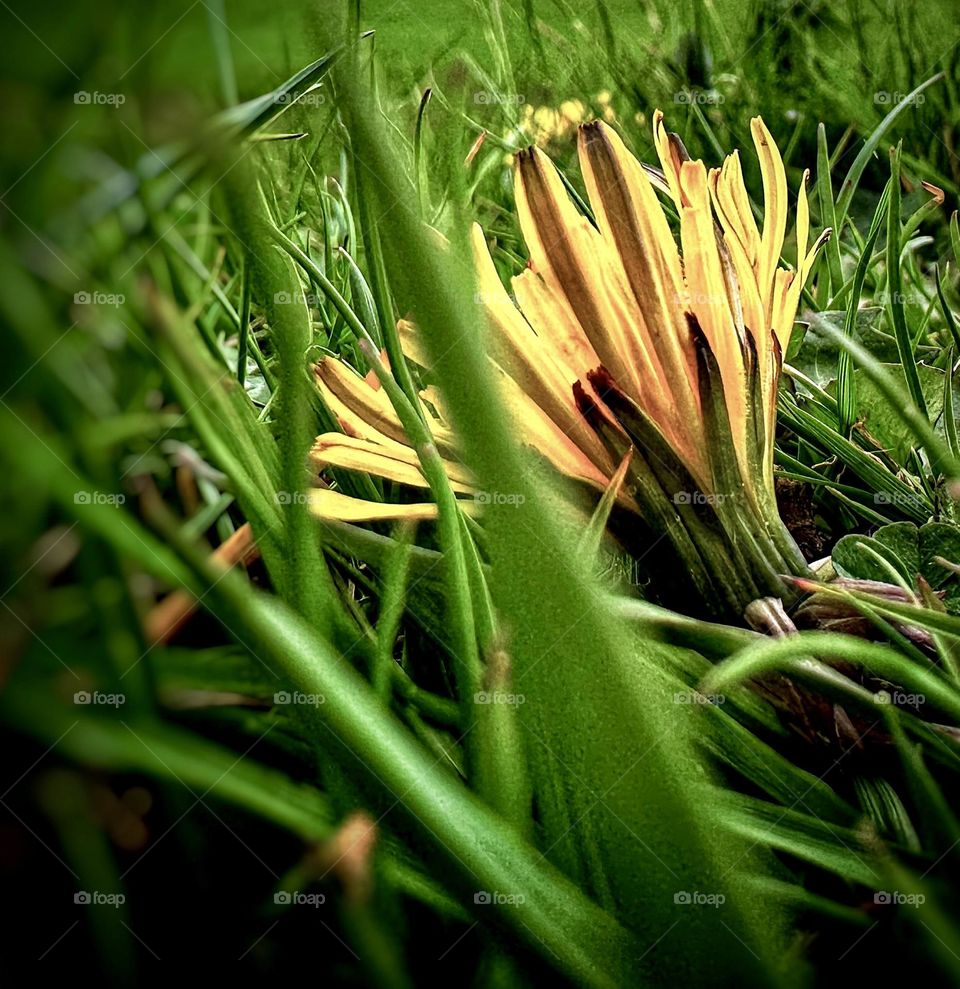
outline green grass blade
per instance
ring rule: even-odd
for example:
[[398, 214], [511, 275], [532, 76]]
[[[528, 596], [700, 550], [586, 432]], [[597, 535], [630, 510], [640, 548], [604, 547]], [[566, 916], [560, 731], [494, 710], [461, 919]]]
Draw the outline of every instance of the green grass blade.
[[839, 291], [843, 283], [843, 278], [840, 253], [840, 236], [830, 174], [831, 168], [824, 123], [819, 123], [817, 132], [818, 148], [817, 179], [817, 190], [820, 207], [821, 225], [834, 231], [833, 236], [829, 238], [824, 248], [826, 255], [828, 276], [825, 280], [828, 289], [823, 308], [827, 308], [826, 302]]
[[887, 215], [887, 268], [888, 302], [903, 371], [911, 397], [921, 415], [928, 419], [925, 399], [917, 370], [914, 341], [906, 322], [901, 266], [900, 169], [901, 145], [891, 152], [891, 178], [889, 186], [889, 203]]
[[836, 205], [837, 226], [834, 235], [839, 237], [842, 232], [841, 228], [847, 217], [854, 195], [864, 171], [877, 149], [884, 135], [903, 112], [914, 106], [916, 98], [932, 85], [944, 79], [944, 73], [941, 72], [927, 79], [908, 94], [899, 100], [869, 136], [853, 162], [839, 190]]

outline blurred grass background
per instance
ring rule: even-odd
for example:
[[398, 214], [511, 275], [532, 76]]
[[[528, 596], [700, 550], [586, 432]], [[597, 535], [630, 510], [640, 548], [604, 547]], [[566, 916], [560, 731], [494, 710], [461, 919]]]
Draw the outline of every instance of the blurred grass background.
[[[913, 6], [887, 0], [772, 0], [598, 2], [575, 6], [563, 0], [524, 0], [502, 6], [503, 27], [509, 37], [513, 71], [527, 103], [556, 105], [566, 98], [588, 98], [606, 88], [641, 112], [673, 105], [678, 87], [719, 87], [724, 99], [722, 115], [740, 138], [745, 119], [760, 112], [781, 141], [801, 119], [800, 139], [809, 149], [817, 120], [867, 133], [886, 111], [876, 94], [905, 94], [941, 68], [949, 71], [945, 94], [933, 94], [910, 124], [928, 145], [927, 159], [957, 186], [956, 166], [943, 167], [953, 149], [952, 134], [956, 123], [956, 10], [949, 0]], [[211, 43], [211, 28], [221, 29], [229, 44], [241, 100], [268, 90], [315, 57], [324, 5], [294, 2], [272, 8], [256, 2], [93, 3], [33, 5], [17, 0], [3, 9], [8, 47], [2, 74], [3, 169], [12, 181], [20, 177], [18, 201], [37, 209], [24, 217], [36, 219], [67, 203], [97, 163], [72, 157], [74, 148], [106, 143], [120, 156], [141, 153], [135, 138], [116, 125], [118, 116], [151, 144], [180, 135], [185, 125], [224, 103], [224, 93]], [[362, 24], [375, 29], [379, 63], [392, 109], [410, 119], [419, 98], [417, 87], [452, 70], [466, 52], [482, 67], [493, 67], [482, 4], [377, 0], [363, 4]], [[119, 115], [110, 107], [77, 107], [72, 97], [79, 90], [123, 93], [129, 99]], [[25, 178], [21, 173], [52, 154], [54, 160]]]

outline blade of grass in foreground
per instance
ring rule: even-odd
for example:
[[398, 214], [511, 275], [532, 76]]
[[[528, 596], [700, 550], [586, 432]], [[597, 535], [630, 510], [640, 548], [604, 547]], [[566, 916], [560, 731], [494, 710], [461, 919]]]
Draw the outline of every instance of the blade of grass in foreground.
[[[354, 148], [378, 182], [371, 184], [382, 223], [388, 212], [392, 236], [384, 245], [388, 271], [402, 312], [411, 311], [429, 350], [455, 424], [481, 488], [512, 496], [493, 501], [485, 518], [492, 561], [491, 591], [510, 638], [505, 645], [512, 659], [515, 691], [522, 693], [521, 724], [535, 787], [545, 854], [637, 932], [640, 950], [632, 960], [631, 982], [655, 985], [699, 978], [708, 967], [719, 981], [736, 977], [755, 984], [764, 980], [758, 959], [781, 951], [775, 916], [757, 911], [754, 899], [738, 895], [740, 876], [756, 868], [758, 860], [728, 834], [702, 795], [703, 767], [692, 758], [689, 724], [681, 707], [672, 703], [656, 646], [636, 640], [608, 610], [589, 574], [577, 565], [575, 533], [557, 523], [548, 480], [515, 444], [482, 347], [481, 313], [474, 303], [472, 266], [463, 250], [465, 226], [441, 249], [420, 222], [415, 190], [400, 178], [387, 136], [377, 121], [360, 80], [345, 69], [337, 88], [343, 96]], [[725, 897], [725, 911], [689, 909], [691, 890]]]
[[[16, 685], [5, 691], [0, 706], [8, 722], [47, 745], [56, 744], [59, 754], [96, 769], [122, 773], [141, 772], [177, 783], [205, 798], [227, 801], [281, 827], [310, 843], [329, 837], [335, 831], [336, 817], [326, 797], [311, 785], [297, 782], [279, 771], [245, 758], [174, 726], [158, 721], [119, 722], [109, 716], [76, 715], [75, 711], [51, 703], [48, 691]], [[448, 914], [467, 917], [461, 904], [449, 898], [442, 888], [399, 858], [388, 854], [379, 862], [386, 878], [402, 890]]]
[[[271, 667], [284, 673], [297, 689], [326, 697], [316, 713], [318, 737], [353, 773], [370, 774], [372, 784], [391, 796], [438, 878], [476, 918], [510, 931], [514, 939], [580, 984], [611, 988], [631, 982], [632, 962], [642, 951], [628, 932], [556, 870], [508, 824], [476, 798], [410, 735], [391, 713], [387, 712], [369, 684], [305, 621], [277, 598], [255, 590], [238, 573], [211, 570], [203, 553], [181, 541], [173, 526], [163, 534], [171, 546], [154, 536], [124, 509], [93, 501], [78, 508], [73, 498], [78, 482], [94, 491], [94, 486], [62, 469], [70, 457], [50, 435], [37, 446], [35, 433], [7, 412], [0, 416], [0, 430], [6, 450], [26, 478], [46, 492], [68, 513], [80, 515], [89, 532], [99, 536], [160, 580], [190, 589], [235, 638]], [[510, 903], [475, 898], [482, 892], [509, 894]]]

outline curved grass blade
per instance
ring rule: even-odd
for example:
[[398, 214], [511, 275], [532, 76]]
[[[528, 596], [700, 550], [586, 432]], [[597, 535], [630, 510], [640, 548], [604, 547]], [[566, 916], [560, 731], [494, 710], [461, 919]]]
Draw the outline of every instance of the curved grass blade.
[[906, 315], [902, 289], [900, 205], [901, 201], [900, 176], [901, 142], [891, 153], [891, 179], [888, 187], [889, 201], [887, 216], [887, 280], [890, 311], [901, 364], [910, 394], [919, 412], [929, 421], [929, 417], [924, 396], [917, 369], [914, 342], [906, 323]]
[[[832, 229], [835, 233], [825, 244], [828, 277], [825, 281], [827, 288], [825, 303], [837, 294], [843, 285], [843, 278], [841, 262], [839, 230], [830, 174], [831, 168], [824, 123], [818, 125], [817, 138], [818, 144], [817, 189], [820, 206], [821, 227]], [[828, 308], [825, 304], [821, 308]]]
[[929, 87], [945, 78], [945, 74], [940, 72], [926, 80], [899, 101], [869, 136], [851, 166], [840, 188], [836, 205], [836, 217], [838, 225], [835, 229], [835, 236], [839, 237], [842, 225], [846, 219], [852, 199], [864, 170], [878, 147], [884, 135], [900, 115], [909, 107], [914, 105], [916, 97]]
[[[889, 197], [890, 187], [888, 182], [875, 213], [852, 281], [843, 324], [843, 335], [848, 340], [853, 338], [863, 285], [872, 259], [873, 249], [879, 234], [884, 216], [890, 209]], [[856, 380], [853, 374], [851, 355], [848, 350], [841, 350], [838, 357], [837, 400], [837, 413], [838, 431], [848, 438], [855, 419], [857, 407]]]
[[850, 636], [827, 632], [800, 632], [779, 639], [765, 640], [747, 647], [713, 669], [704, 679], [702, 688], [705, 693], [718, 692], [755, 677], [775, 671], [788, 671], [801, 676], [811, 655], [855, 663], [890, 681], [914, 687], [930, 701], [956, 719], [960, 719], [960, 692], [938, 673], [908, 660], [893, 649]]

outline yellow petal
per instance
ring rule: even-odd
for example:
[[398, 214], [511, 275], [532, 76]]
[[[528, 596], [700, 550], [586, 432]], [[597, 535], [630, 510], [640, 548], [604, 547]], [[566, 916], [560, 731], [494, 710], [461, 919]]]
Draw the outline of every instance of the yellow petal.
[[764, 220], [757, 274], [758, 287], [764, 302], [767, 328], [772, 326], [774, 277], [782, 250], [786, 227], [787, 209], [787, 189], [785, 172], [780, 154], [772, 137], [760, 117], [751, 119], [751, 131], [760, 163], [764, 193]]
[[[746, 469], [746, 384], [741, 341], [731, 306], [731, 295], [737, 289], [728, 282], [718, 246], [717, 234], [715, 230], [705, 167], [700, 160], [683, 162], [679, 178], [682, 198], [685, 205], [680, 208], [681, 237], [690, 310], [696, 317], [720, 368], [732, 433], [741, 464]], [[703, 437], [698, 431], [694, 436]]]
[[607, 486], [609, 474], [597, 466], [570, 437], [553, 422], [510, 376], [497, 367], [497, 376], [503, 401], [519, 433], [521, 442], [531, 447], [563, 474], [586, 482], [602, 490]]
[[[325, 403], [345, 433], [387, 445], [395, 444], [407, 448], [410, 442], [383, 388], [375, 389], [362, 377], [342, 361], [331, 357], [324, 357], [314, 367], [317, 384]], [[455, 459], [456, 442], [451, 430], [438, 422], [433, 422], [431, 428], [434, 440], [442, 456]]]
[[397, 326], [403, 352], [408, 358], [420, 366], [428, 370], [432, 367], [432, 363], [421, 340], [415, 324], [405, 319], [399, 319]]
[[761, 377], [768, 396], [766, 408], [767, 416], [765, 424], [764, 449], [764, 481], [771, 497], [775, 500], [773, 467], [774, 468], [776, 422], [777, 412], [776, 399], [782, 361], [782, 351], [775, 337], [765, 365], [761, 367]]
[[523, 314], [536, 333], [538, 347], [542, 341], [555, 349], [558, 361], [572, 373], [574, 381], [583, 378], [588, 371], [600, 365], [601, 361], [566, 299], [562, 293], [551, 291], [544, 279], [538, 272], [528, 268], [511, 279], [511, 286]]
[[447, 411], [444, 396], [437, 386], [430, 385], [420, 390], [421, 400], [428, 403], [433, 407], [440, 422], [447, 424], [450, 422], [450, 417]]
[[675, 204], [679, 210], [682, 204], [682, 195], [680, 181], [680, 168], [682, 164], [682, 159], [677, 146], [671, 139], [664, 125], [662, 112], [658, 109], [653, 114], [653, 129], [655, 146], [663, 168], [664, 176]]
[[[323, 520], [332, 520], [348, 522], [364, 522], [405, 520], [418, 521], [435, 519], [438, 513], [437, 506], [432, 503], [395, 504], [372, 502], [351, 497], [331, 489], [312, 489], [308, 494], [310, 511], [316, 517]], [[473, 501], [461, 501], [462, 507], [472, 515], [475, 510]]]
[[829, 228], [823, 231], [806, 256], [799, 271], [788, 288], [779, 318], [780, 322], [775, 324], [775, 329], [783, 351], [786, 351], [799, 305], [800, 294], [809, 277], [811, 271], [821, 248], [832, 234]]
[[487, 316], [491, 331], [487, 341], [487, 351], [493, 360], [524, 386], [545, 410], [556, 407], [572, 407], [570, 391], [575, 376], [557, 349], [552, 335], [538, 336], [501, 283], [491, 257], [481, 228], [474, 223], [471, 237], [478, 288], [477, 300]]
[[728, 239], [734, 238], [738, 241], [751, 266], [755, 266], [760, 252], [761, 238], [753, 215], [743, 179], [741, 161], [737, 150], [724, 160], [721, 167], [711, 185], [715, 205], [721, 224]]
[[757, 282], [756, 263], [760, 247], [760, 236], [753, 218], [743, 180], [738, 152], [734, 152], [725, 161], [721, 169], [711, 169], [708, 178], [712, 201], [724, 234], [724, 239], [736, 277], [743, 326], [752, 334], [762, 367], [768, 349], [769, 329], [765, 312], [765, 301]]
[[[310, 452], [310, 460], [318, 469], [328, 466], [369, 473], [401, 484], [425, 488], [430, 487], [422, 473], [416, 452], [411, 448], [397, 445], [388, 447], [378, 443], [337, 433], [326, 433], [317, 437]], [[456, 462], [444, 460], [444, 468], [454, 490], [460, 493], [470, 493], [473, 489], [470, 476], [466, 469]]]
[[519, 218], [534, 270], [540, 273], [551, 292], [562, 293], [602, 362], [632, 397], [644, 404], [657, 400], [664, 375], [655, 354], [648, 351], [635, 329], [636, 307], [601, 235], [573, 206], [553, 165], [540, 151], [533, 149], [518, 155], [515, 189]]
[[807, 245], [809, 234], [809, 208], [806, 187], [809, 176], [809, 169], [804, 169], [798, 193], [796, 228], [797, 256], [797, 270], [801, 271], [807, 256]]
[[[543, 290], [542, 299], [548, 311], [547, 317], [532, 304], [530, 308], [541, 316], [542, 322], [530, 324], [503, 287], [490, 256], [480, 227], [475, 225], [471, 234], [480, 291], [478, 297], [483, 303], [491, 328], [488, 351], [492, 359], [573, 442], [581, 446], [596, 464], [607, 464], [608, 456], [596, 436], [578, 413], [573, 398], [573, 385], [589, 368], [573, 368], [566, 358], [571, 351], [581, 358], [588, 350], [596, 367], [599, 361], [578, 324], [572, 326], [569, 316], [559, 294]], [[572, 336], [580, 346], [571, 348], [564, 336]], [[535, 273], [528, 270], [524, 275], [539, 279]], [[524, 285], [528, 303], [530, 293]]]
[[[764, 305], [757, 285], [755, 269], [740, 239], [735, 233], [730, 234], [725, 231], [724, 242], [736, 279], [736, 293], [743, 326], [752, 336], [759, 356], [765, 355], [768, 349], [769, 334], [764, 313]], [[713, 194], [714, 177], [718, 170], [714, 169], [710, 172], [711, 192]], [[716, 195], [713, 202], [716, 206]]]
[[360, 375], [337, 358], [324, 357], [314, 367], [317, 385], [327, 406], [346, 433], [379, 441], [382, 437], [404, 446], [408, 443], [401, 424], [383, 390], [374, 388]]
[[613, 249], [611, 253], [619, 272], [629, 286], [639, 311], [634, 330], [643, 337], [642, 349], [656, 354], [664, 375], [660, 384], [677, 419], [687, 424], [700, 414], [695, 389], [695, 358], [686, 325], [684, 310], [683, 280], [679, 254], [666, 218], [646, 175], [615, 132], [599, 122], [581, 127], [579, 146], [581, 167], [589, 196], [603, 236]]
[[795, 283], [799, 292], [800, 284], [795, 272], [783, 269], [777, 269], [774, 278], [774, 286], [772, 296], [772, 307], [771, 324], [773, 331], [780, 343], [782, 349], [786, 349], [793, 326], [796, 307], [796, 295], [790, 290]]
[[813, 245], [807, 253], [802, 265], [800, 273], [800, 281], [801, 287], [805, 284], [821, 249], [830, 238], [833, 232], [830, 228], [826, 228], [821, 233]]

